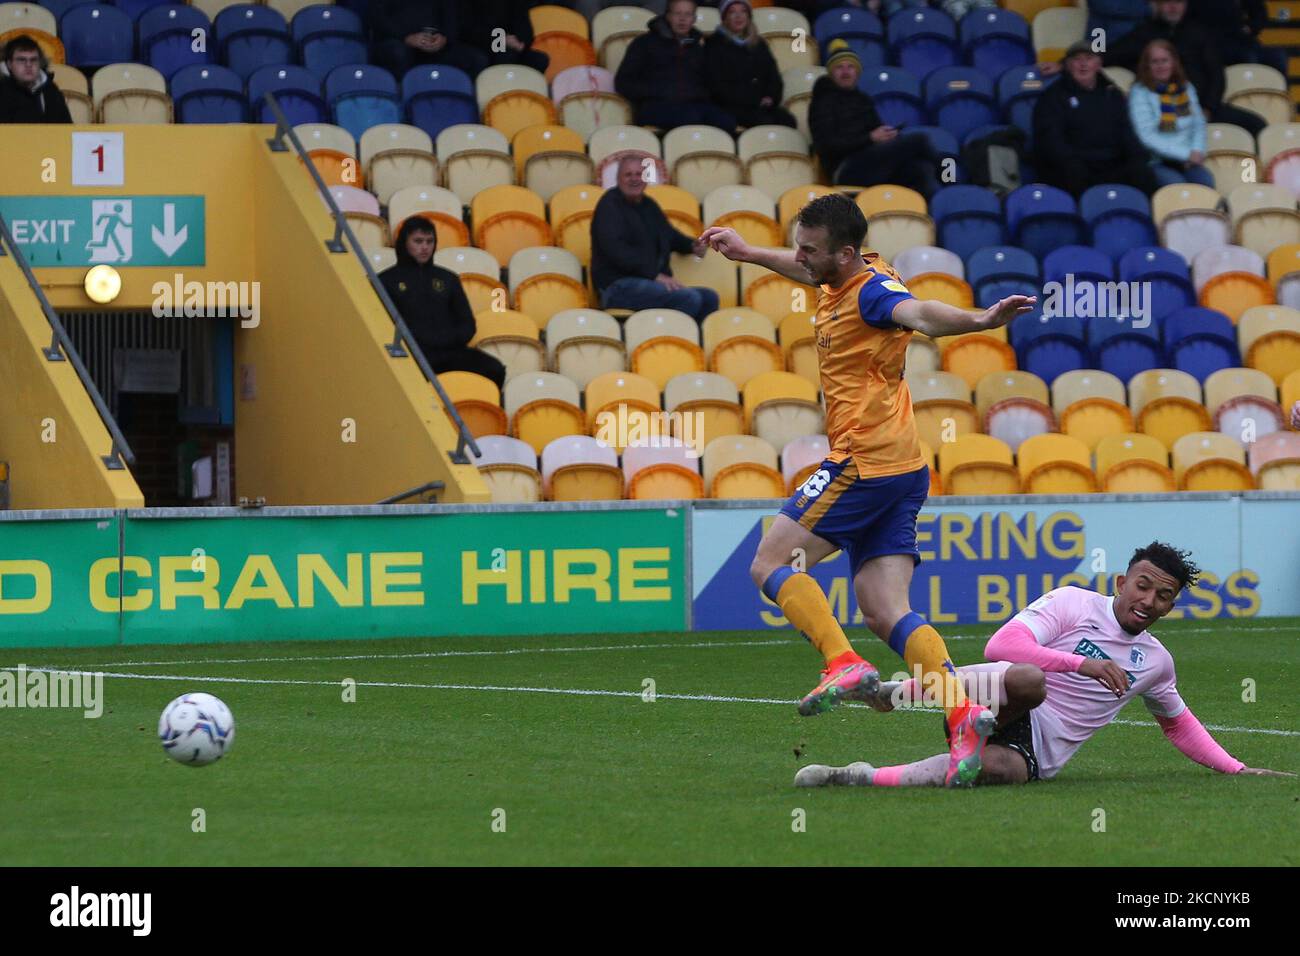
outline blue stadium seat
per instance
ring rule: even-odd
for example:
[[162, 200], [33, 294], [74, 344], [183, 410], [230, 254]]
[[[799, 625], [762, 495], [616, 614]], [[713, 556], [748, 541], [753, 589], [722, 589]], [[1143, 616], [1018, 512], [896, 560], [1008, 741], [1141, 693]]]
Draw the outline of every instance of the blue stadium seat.
[[1016, 12], [996, 8], [983, 8], [970, 11], [959, 22], [960, 47], [966, 62], [990, 77], [999, 77], [1012, 67], [1030, 65], [1036, 61], [1028, 23]]
[[1080, 198], [1080, 212], [1090, 229], [1092, 245], [1116, 259], [1134, 247], [1157, 245], [1158, 239], [1152, 218], [1149, 198], [1139, 190], [1131, 186], [1118, 184], [1103, 184], [1089, 188]]
[[318, 4], [301, 9], [294, 17], [290, 26], [292, 40], [297, 48], [299, 61], [319, 77], [324, 78], [336, 66], [367, 61], [367, 48], [361, 18], [353, 11], [330, 5]]
[[1000, 115], [996, 105], [993, 81], [974, 67], [954, 66], [934, 70], [924, 81], [925, 105], [934, 123], [948, 130], [959, 140], [964, 140], [970, 132], [980, 127], [999, 123]]
[[961, 183], [965, 178], [965, 172], [960, 161], [961, 144], [949, 131], [937, 126], [924, 125], [907, 127], [907, 133], [919, 133], [926, 136], [935, 154], [942, 162], [949, 159], [953, 161], [952, 169], [953, 173], [952, 183]]
[[1085, 343], [1083, 324], [1077, 317], [1043, 314], [1041, 304], [1033, 313], [1026, 314], [1013, 320], [1009, 333], [1010, 340], [1017, 353], [1017, 363], [1020, 369], [1037, 375], [1050, 385], [1063, 372], [1090, 367]]
[[68, 10], [60, 23], [60, 38], [64, 45], [66, 62], [88, 74], [107, 64], [134, 61], [134, 25], [128, 15], [114, 7], [103, 4], [88, 4]]
[[64, 15], [73, 8], [91, 3], [98, 3], [102, 0], [40, 0], [39, 5], [48, 10], [55, 15], [56, 19], [61, 20]]
[[408, 122], [426, 132], [434, 140], [442, 130], [454, 125], [479, 123], [479, 115], [473, 82], [467, 74], [457, 68], [448, 66], [416, 66], [406, 72], [401, 83], [402, 98]]
[[818, 16], [813, 25], [813, 34], [820, 44], [823, 62], [826, 56], [826, 48], [833, 39], [843, 39], [858, 56], [865, 69], [883, 65], [888, 61], [884, 29], [879, 18], [865, 9], [842, 7], [828, 10]]
[[1051, 250], [1063, 245], [1082, 244], [1084, 236], [1084, 225], [1078, 214], [1074, 199], [1065, 191], [1043, 184], [1035, 183], [1020, 187], [1006, 197], [1006, 211], [1008, 230], [1012, 242], [1029, 251], [1041, 260]]
[[169, 89], [173, 100], [176, 123], [242, 123], [248, 121], [248, 108], [244, 93], [244, 84], [237, 74], [225, 67], [214, 64], [183, 67], [170, 78]]
[[329, 122], [329, 110], [321, 95], [319, 79], [304, 67], [285, 64], [273, 64], [258, 69], [248, 79], [248, 97], [252, 122], [275, 123], [274, 115], [264, 100], [264, 94], [273, 93], [291, 126], [311, 122]]
[[859, 88], [871, 96], [882, 121], [891, 126], [907, 126], [928, 125], [929, 121], [923, 102], [920, 81], [907, 70], [896, 67], [882, 67], [877, 69], [863, 70], [858, 83]]
[[1119, 258], [1119, 279], [1124, 282], [1149, 282], [1153, 320], [1157, 322], [1176, 310], [1196, 304], [1196, 294], [1191, 282], [1188, 265], [1181, 255], [1169, 249], [1152, 246], [1132, 249]]
[[1203, 384], [1210, 374], [1224, 368], [1240, 367], [1241, 362], [1234, 325], [1228, 316], [1216, 310], [1200, 307], [1189, 307], [1170, 313], [1163, 321], [1163, 339], [1171, 367], [1187, 372], [1195, 377]]
[[887, 38], [894, 58], [901, 67], [924, 79], [931, 71], [958, 63], [956, 26], [952, 18], [940, 10], [922, 7], [901, 10], [888, 19]]
[[966, 260], [966, 279], [974, 291], [977, 305], [986, 307], [1006, 296], [1014, 294], [1040, 295], [1039, 264], [1033, 255], [1022, 249], [1010, 246], [987, 246], [976, 251]]
[[1007, 121], [1021, 130], [1032, 140], [1033, 127], [1032, 114], [1037, 98], [1056, 77], [1044, 78], [1033, 66], [1019, 66], [1009, 69], [1000, 75], [997, 85], [998, 102]]
[[143, 12], [136, 23], [139, 37], [139, 53], [141, 60], [160, 72], [168, 80], [185, 66], [212, 63], [210, 48], [205, 42], [203, 52], [195, 52], [193, 31], [197, 29], [208, 31], [212, 28], [208, 17], [198, 8], [170, 3]]
[[1141, 371], [1164, 367], [1164, 353], [1155, 321], [1140, 326], [1129, 316], [1111, 316], [1103, 318], [1093, 318], [1087, 325], [1086, 333], [1094, 367], [1109, 372], [1125, 382]]
[[367, 129], [377, 125], [402, 122], [402, 109], [396, 80], [387, 70], [366, 64], [352, 64], [334, 68], [324, 81], [325, 99], [333, 115], [333, 122], [347, 130], [358, 140]]
[[293, 47], [285, 20], [279, 12], [271, 8], [249, 4], [240, 4], [222, 9], [214, 21], [214, 32], [223, 62], [242, 77], [247, 78], [264, 66], [293, 63]]
[[929, 203], [929, 211], [937, 230], [938, 245], [967, 260], [977, 251], [986, 247], [1002, 245], [1005, 241], [1002, 209], [998, 198], [989, 189], [971, 185], [948, 185], [936, 191]]
[[113, 5], [132, 18], [132, 20], [138, 23], [143, 13], [157, 7], [170, 4], [174, 0], [113, 0]]
[[1069, 245], [1052, 250], [1043, 259], [1043, 282], [1066, 282], [1066, 276], [1072, 274], [1076, 283], [1089, 281], [1094, 282], [1106, 282], [1115, 280], [1115, 267], [1111, 258], [1104, 253], [1094, 248], [1080, 245]]

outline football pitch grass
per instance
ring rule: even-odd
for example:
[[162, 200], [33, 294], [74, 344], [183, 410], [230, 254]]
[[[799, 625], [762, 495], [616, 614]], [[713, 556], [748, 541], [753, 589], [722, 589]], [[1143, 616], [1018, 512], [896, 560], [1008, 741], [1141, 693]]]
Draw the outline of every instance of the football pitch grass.
[[[795, 790], [792, 775], [806, 763], [907, 763], [945, 749], [934, 713], [879, 714], [859, 705], [801, 719], [793, 701], [817, 682], [818, 656], [791, 632], [758, 632], [474, 638], [0, 651], [0, 669], [26, 664], [107, 672], [100, 719], [69, 709], [0, 709], [0, 862], [10, 865], [973, 865], [1296, 865], [1300, 858], [1292, 833], [1300, 801], [1297, 779], [1223, 776], [1191, 762], [1167, 742], [1139, 700], [1132, 702], [1052, 782], [954, 792], [931, 788]], [[1300, 620], [1165, 621], [1155, 631], [1174, 654], [1181, 694], [1222, 745], [1250, 766], [1300, 771]], [[193, 690], [214, 693], [233, 708], [237, 731], [231, 754], [208, 768], [186, 768], [165, 757], [155, 733], [165, 703]], [[979, 662], [990, 627], [949, 626], [944, 630], [956, 663]], [[854, 642], [888, 677], [903, 664], [880, 642], [855, 627]], [[344, 679], [356, 681], [355, 702], [344, 701]], [[1250, 679], [1257, 699], [1243, 703], [1243, 681]], [[199, 808], [207, 829], [194, 832]]]

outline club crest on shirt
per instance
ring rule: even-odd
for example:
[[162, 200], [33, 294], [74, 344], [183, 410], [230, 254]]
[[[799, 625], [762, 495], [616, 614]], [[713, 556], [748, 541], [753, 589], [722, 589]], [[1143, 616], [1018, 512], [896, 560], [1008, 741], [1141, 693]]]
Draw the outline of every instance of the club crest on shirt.
[[398, 282], [398, 291], [404, 293], [407, 291], [407, 285], [403, 282]]
[[819, 496], [830, 482], [830, 475], [828, 469], [822, 469], [809, 476], [800, 489], [803, 495], [812, 498]]
[[435, 278], [430, 281], [434, 292], [441, 294], [445, 288], [445, 284], [443, 280], [439, 278]]
[[1137, 647], [1132, 647], [1130, 654], [1130, 662], [1135, 665], [1140, 666], [1144, 663], [1145, 656], [1143, 651]]

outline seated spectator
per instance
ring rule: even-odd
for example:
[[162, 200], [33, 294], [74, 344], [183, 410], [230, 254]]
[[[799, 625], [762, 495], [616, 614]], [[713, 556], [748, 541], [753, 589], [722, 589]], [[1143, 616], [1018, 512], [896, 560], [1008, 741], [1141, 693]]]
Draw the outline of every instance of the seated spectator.
[[417, 65], [447, 65], [456, 67], [475, 77], [488, 63], [488, 55], [463, 42], [458, 0], [376, 0], [369, 6], [373, 35], [372, 62], [389, 70], [400, 81], [407, 71]]
[[716, 126], [734, 134], [736, 118], [710, 102], [706, 77], [704, 36], [694, 28], [696, 0], [669, 0], [665, 14], [650, 20], [647, 32], [637, 37], [628, 47], [615, 77], [615, 90], [635, 107], [635, 123], [668, 130], [683, 125], [701, 124]]
[[929, 140], [923, 133], [904, 133], [883, 123], [870, 96], [857, 87], [862, 68], [858, 57], [844, 40], [836, 39], [828, 45], [826, 64], [829, 74], [818, 79], [814, 86], [809, 113], [809, 124], [814, 149], [834, 183], [864, 186], [892, 183], [915, 189], [928, 199], [937, 188], [937, 159]]
[[671, 276], [670, 252], [703, 256], [708, 247], [674, 229], [656, 202], [645, 194], [642, 157], [628, 154], [619, 164], [617, 184], [603, 195], [595, 208], [591, 227], [592, 253], [591, 274], [602, 308], [634, 309], [661, 308], [677, 309], [701, 320], [719, 308], [719, 296], [713, 289], [685, 287]]
[[795, 127], [796, 122], [792, 114], [781, 107], [783, 83], [778, 67], [766, 41], [758, 32], [748, 0], [722, 0], [720, 25], [705, 43], [707, 83], [714, 103], [734, 116], [740, 127], [752, 127], [771, 124]]
[[1090, 186], [1106, 183], [1130, 184], [1149, 194], [1156, 188], [1147, 153], [1130, 126], [1124, 93], [1101, 72], [1102, 59], [1086, 41], [1078, 41], [1067, 48], [1061, 78], [1046, 88], [1036, 101], [1033, 113], [1033, 135], [1039, 179], [1079, 197]]
[[504, 384], [506, 372], [504, 365], [493, 356], [469, 346], [477, 331], [475, 318], [459, 278], [455, 273], [435, 265], [432, 261], [437, 239], [433, 225], [419, 216], [411, 216], [403, 223], [394, 245], [398, 263], [379, 274], [379, 278], [435, 374], [456, 370], [476, 373], [492, 380], [500, 389]]
[[462, 15], [465, 19], [463, 36], [467, 43], [487, 56], [489, 65], [516, 64], [527, 66], [544, 73], [549, 65], [550, 57], [544, 52], [532, 49], [534, 34], [529, 14], [531, 8], [537, 5], [535, 0], [476, 0], [471, 4], [465, 4]]
[[1142, 143], [1153, 155], [1153, 171], [1159, 186], [1182, 182], [1193, 182], [1214, 188], [1214, 175], [1203, 165], [1206, 151], [1206, 122], [1201, 111], [1195, 88], [1187, 81], [1176, 51], [1168, 41], [1158, 40], [1148, 45], [1140, 60], [1135, 82], [1128, 94], [1129, 115], [1134, 132]]
[[47, 63], [37, 43], [28, 35], [19, 35], [5, 45], [0, 70], [0, 123], [72, 123], [72, 118], [64, 97], [54, 82]]
[[1106, 66], [1117, 65], [1135, 71], [1142, 53], [1151, 41], [1161, 39], [1170, 41], [1178, 53], [1189, 83], [1196, 88], [1202, 108], [1210, 122], [1230, 123], [1246, 129], [1257, 136], [1267, 123], [1258, 113], [1224, 104], [1223, 95], [1226, 81], [1223, 61], [1215, 38], [1204, 26], [1186, 19], [1187, 0], [1155, 0], [1151, 17], [1128, 33], [1117, 42], [1109, 45], [1105, 57]]
[[1268, 24], [1268, 15], [1263, 0], [1199, 0], [1188, 11], [1188, 19], [1201, 24], [1216, 40], [1222, 62], [1227, 65], [1242, 63], [1265, 63], [1287, 76], [1287, 56], [1285, 48], [1263, 46], [1259, 41], [1259, 34]]

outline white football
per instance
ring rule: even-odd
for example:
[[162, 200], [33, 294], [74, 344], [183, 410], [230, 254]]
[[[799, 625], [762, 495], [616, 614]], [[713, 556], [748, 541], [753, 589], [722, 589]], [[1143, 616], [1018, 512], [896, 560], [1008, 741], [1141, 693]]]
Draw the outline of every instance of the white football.
[[174, 760], [192, 766], [208, 765], [221, 758], [233, 745], [235, 730], [233, 716], [227, 705], [213, 695], [202, 693], [191, 693], [180, 696], [167, 705], [159, 719], [159, 735], [164, 751]]

